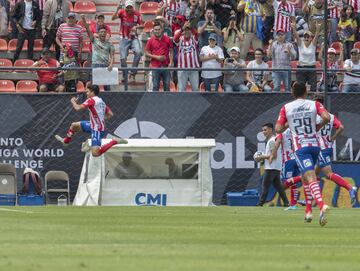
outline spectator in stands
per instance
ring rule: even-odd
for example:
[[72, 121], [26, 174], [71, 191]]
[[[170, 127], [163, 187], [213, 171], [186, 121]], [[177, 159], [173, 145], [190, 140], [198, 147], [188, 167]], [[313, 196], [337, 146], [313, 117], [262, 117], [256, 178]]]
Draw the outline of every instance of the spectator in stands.
[[[303, 6], [303, 10], [304, 14], [308, 17], [309, 26], [309, 30], [313, 33], [315, 33], [316, 29], [316, 24], [321, 24], [319, 32], [318, 42], [323, 43], [325, 38], [324, 35], [324, 30], [325, 22], [327, 22], [327, 20], [325, 20], [324, 4], [324, 0], [306, 0], [305, 4]], [[329, 23], [328, 29], [331, 30], [331, 26]], [[310, 1], [314, 1], [311, 4]]]
[[156, 16], [156, 19], [155, 17], [154, 22], [156, 22], [160, 23], [164, 30], [164, 34], [170, 37], [174, 36], [173, 35], [173, 33], [171, 27], [170, 28], [168, 21], [164, 18], [166, 17], [160, 16]]
[[286, 33], [285, 38], [286, 42], [291, 42], [292, 37], [290, 22], [295, 22], [295, 8], [293, 4], [288, 2], [287, 0], [280, 0], [282, 1], [273, 0], [273, 4], [275, 16], [274, 29], [274, 37], [276, 34], [278, 29], [284, 29], [285, 33]]
[[[37, 70], [37, 73], [39, 81], [39, 92], [47, 92], [49, 91], [62, 92], [64, 91], [64, 87], [59, 81], [58, 79], [62, 73], [57, 70]], [[50, 51], [49, 49], [45, 47], [42, 51], [41, 55], [41, 59], [35, 62], [32, 66], [32, 67], [41, 68], [55, 68], [60, 67], [60, 66], [59, 62], [55, 59], [50, 57]]]
[[[196, 36], [192, 34], [190, 22], [187, 22], [181, 31], [177, 31], [174, 36], [174, 42], [177, 47], [178, 54], [177, 65], [178, 68], [186, 69], [187, 68], [198, 68], [200, 67], [198, 59], [198, 50], [197, 52], [198, 41]], [[190, 81], [192, 91], [198, 91], [199, 83], [199, 72], [195, 71], [181, 70], [177, 71], [178, 87], [178, 91], [182, 92], [186, 91], [187, 82]]]
[[272, 4], [272, 0], [266, 0], [264, 1], [259, 1], [261, 4], [264, 14], [265, 18], [263, 22], [263, 27], [262, 31], [264, 36], [264, 43], [267, 44], [268, 44], [269, 40], [273, 38], [272, 31], [274, 27], [274, 8]]
[[257, 48], [254, 53], [255, 57], [255, 60], [250, 61], [247, 66], [248, 69], [262, 69], [260, 70], [251, 70], [247, 71], [246, 75], [246, 79], [248, 82], [247, 86], [250, 90], [252, 92], [271, 92], [271, 88], [268, 84], [269, 76], [269, 65], [265, 62], [263, 60], [264, 56], [264, 52], [261, 48]]
[[[119, 18], [120, 20], [120, 41], [119, 45], [120, 55], [121, 67], [127, 67], [127, 59], [130, 48], [132, 50], [134, 55], [132, 67], [138, 67], [142, 54], [142, 49], [137, 34], [137, 29], [143, 27], [143, 24], [141, 15], [135, 8], [135, 3], [131, 0], [126, 0], [125, 5], [125, 9], [121, 9], [123, 3], [120, 3], [115, 11], [112, 16], [112, 20]], [[125, 85], [125, 90], [127, 90], [128, 75], [128, 71], [126, 69], [123, 73], [123, 77]], [[129, 76], [131, 78], [135, 81], [136, 71], [132, 71]]]
[[7, 38], [8, 32], [8, 21], [10, 12], [8, 0], [0, 0], [0, 38]]
[[[351, 58], [346, 60], [345, 59], [344, 68], [347, 72], [345, 72], [343, 83], [343, 88], [342, 92], [346, 93], [351, 92], [360, 92], [360, 64], [359, 49], [355, 48], [350, 51]], [[355, 70], [357, 71], [352, 71]]]
[[[62, 56], [60, 62], [63, 68], [75, 68], [79, 66], [77, 60], [75, 52], [72, 47], [70, 43], [66, 43], [63, 47], [63, 51]], [[64, 75], [65, 87], [65, 91], [68, 92], [76, 92], [76, 88], [78, 77], [78, 71], [76, 70], [65, 70], [61, 73]]]
[[[282, 29], [278, 29], [276, 39], [274, 42], [270, 42], [268, 50], [268, 55], [272, 60], [272, 69], [286, 69], [291, 70], [291, 60], [296, 57], [296, 52], [292, 43], [285, 41], [285, 31]], [[283, 82], [286, 92], [290, 92], [290, 86], [291, 74], [287, 71], [272, 71], [272, 77], [274, 85], [274, 91], [280, 91], [281, 82]]]
[[117, 178], [124, 179], [134, 179], [144, 177], [144, 170], [138, 163], [133, 161], [132, 158], [132, 154], [129, 152], [124, 152], [122, 159], [122, 162], [119, 163], [114, 170], [114, 174]]
[[[163, 68], [168, 67], [173, 65], [173, 43], [170, 38], [166, 35], [164, 35], [164, 30], [161, 24], [157, 22], [158, 23], [154, 23], [153, 34], [146, 44], [145, 49], [145, 56], [151, 58], [150, 67], [155, 68]], [[162, 77], [164, 91], [169, 91], [170, 83], [170, 74], [169, 70], [165, 69], [161, 69], [157, 70], [152, 70], [152, 77], [153, 91], [159, 91], [160, 85], [160, 80]]]
[[[107, 32], [105, 26], [101, 25], [97, 27], [97, 37], [95, 37], [86, 21], [85, 15], [81, 15], [82, 22], [89, 36], [92, 46], [92, 68], [107, 68], [110, 72], [113, 68], [114, 56], [115, 50], [113, 44], [107, 40]], [[109, 84], [104, 86], [105, 91], [111, 91]]]
[[60, 25], [64, 23], [64, 19], [68, 17], [69, 10], [69, 6], [68, 1], [64, 0], [47, 0], [44, 7], [41, 26], [42, 30], [43, 42], [43, 46], [49, 48], [55, 43], [56, 57], [58, 60], [60, 56], [60, 48], [56, 42], [55, 42], [57, 30]]
[[353, 47], [355, 39], [355, 34], [357, 27], [357, 23], [355, 19], [355, 14], [353, 8], [350, 6], [344, 6], [344, 7], [341, 12], [340, 19], [339, 24], [338, 22], [339, 32], [339, 36], [340, 40], [343, 44], [344, 52], [344, 56], [346, 59], [350, 58], [350, 52]]
[[80, 59], [81, 57], [82, 46], [83, 36], [83, 31], [81, 26], [76, 24], [76, 14], [71, 12], [69, 13], [68, 14], [68, 18], [67, 22], [60, 25], [57, 31], [56, 38], [56, 42], [60, 48], [61, 52], [60, 57], [60, 64], [62, 61], [62, 59], [64, 55], [65, 44], [70, 44], [71, 47], [74, 54], [75, 59]]
[[204, 11], [205, 7], [205, 0], [189, 0], [189, 4], [185, 12], [185, 17], [190, 23], [192, 29], [197, 29], [197, 28], [200, 18], [202, 15]]
[[109, 25], [105, 24], [105, 18], [103, 14], [98, 14], [95, 16], [96, 22], [95, 24], [90, 24], [89, 27], [90, 30], [93, 34], [94, 38], [99, 38], [99, 34], [98, 33], [100, 28], [105, 29], [106, 33], [105, 40], [107, 41], [110, 39], [111, 35], [111, 29]]
[[262, 8], [260, 4], [257, 0], [248, 0], [250, 1], [241, 0], [245, 2], [244, 13], [243, 17], [240, 24], [241, 31], [243, 31], [244, 38], [240, 43], [241, 54], [241, 58], [245, 60], [250, 48], [250, 47], [255, 48], [263, 48], [263, 44], [262, 41], [263, 37], [262, 28], [262, 17], [264, 14]]
[[[327, 52], [327, 66], [328, 70], [327, 87], [327, 91], [330, 92], [339, 92], [339, 89], [337, 79], [337, 72], [331, 70], [340, 70], [342, 66], [343, 58], [343, 48], [341, 48], [340, 53], [339, 59], [336, 59], [336, 50], [333, 48], [329, 48]], [[320, 81], [319, 91], [325, 91], [324, 77], [323, 73]], [[324, 65], [323, 60], [323, 51], [324, 45], [322, 45], [319, 54], [319, 59]]]
[[178, 30], [182, 31], [181, 30], [183, 27], [186, 21], [186, 20], [185, 16], [181, 15], [177, 15], [173, 20], [173, 22], [171, 26], [171, 30], [173, 34], [174, 35], [177, 30]]
[[18, 59], [23, 47], [25, 40], [29, 40], [28, 41], [27, 55], [28, 59], [33, 59], [33, 52], [34, 42], [36, 34], [36, 29], [39, 25], [41, 20], [39, 8], [37, 1], [31, 0], [23, 0], [25, 1], [20, 1], [16, 3], [12, 16], [12, 19], [16, 25], [18, 32], [18, 39], [15, 53], [13, 59], [14, 63]]
[[329, 39], [329, 44], [333, 44], [332, 43], [337, 41], [337, 32], [338, 22], [340, 17], [340, 13], [343, 6], [343, 4], [342, 0], [328, 0], [329, 20], [331, 25], [329, 30], [328, 31], [330, 32]]
[[213, 8], [214, 12], [217, 16], [217, 21], [219, 21], [222, 29], [226, 27], [228, 25], [230, 16], [231, 16], [231, 11], [234, 10], [235, 6], [235, 1], [231, 0], [208, 0], [207, 3], [207, 7], [209, 7]]
[[199, 21], [198, 24], [199, 44], [199, 48], [201, 48], [209, 44], [209, 42], [208, 44], [210, 34], [214, 33], [216, 36], [216, 41], [217, 45], [221, 47], [222, 45], [222, 38], [221, 25], [217, 20], [216, 22], [215, 17], [214, 10], [210, 7], [206, 8], [205, 15], [204, 14], [205, 20], [203, 21]]
[[180, 1], [176, 0], [162, 0], [159, 4], [158, 11], [157, 9], [156, 14], [164, 17], [168, 22], [171, 27], [173, 20], [177, 15], [180, 15]]
[[220, 69], [215, 71], [208, 71], [204, 70], [200, 73], [204, 81], [205, 91], [211, 92], [211, 84], [215, 84], [215, 91], [218, 90], [222, 74], [220, 70], [224, 59], [223, 50], [218, 46], [216, 44], [218, 37], [216, 33], [211, 33], [208, 39], [209, 45], [205, 45], [205, 46], [201, 48], [200, 55], [200, 59], [202, 63], [202, 68], [214, 68]]
[[291, 23], [293, 32], [299, 51], [299, 59], [297, 67], [300, 69], [304, 68], [313, 69], [315, 70], [311, 70], [305, 71], [297, 70], [296, 74], [297, 82], [306, 84], [306, 83], [310, 84], [310, 91], [316, 91], [317, 81], [315, 69], [316, 67], [316, 48], [319, 31], [321, 26], [318, 22], [316, 25], [315, 37], [312, 32], [308, 31], [308, 30], [304, 32], [304, 37], [302, 40], [298, 35], [296, 30], [296, 26], [294, 22]]
[[224, 70], [224, 81], [223, 79], [224, 88], [225, 92], [234, 92], [232, 91], [248, 92], [249, 90], [244, 83], [245, 73], [244, 75], [244, 71], [240, 70], [247, 67], [244, 60], [240, 58], [240, 49], [237, 47], [233, 47], [229, 49], [230, 57], [225, 59], [224, 64], [224, 69], [228, 68], [235, 69], [230, 71]]
[[234, 47], [239, 47], [240, 43], [244, 38], [244, 36], [239, 29], [236, 24], [236, 18], [235, 11], [232, 12], [234, 13], [230, 16], [229, 21], [229, 23], [227, 27], [223, 28], [222, 33], [223, 33], [224, 47], [224, 56], [229, 57], [227, 50]]

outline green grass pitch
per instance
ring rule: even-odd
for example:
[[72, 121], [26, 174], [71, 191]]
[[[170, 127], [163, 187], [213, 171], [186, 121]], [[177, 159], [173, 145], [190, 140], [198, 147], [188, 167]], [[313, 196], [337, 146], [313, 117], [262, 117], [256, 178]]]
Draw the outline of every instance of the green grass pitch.
[[257, 208], [253, 207], [210, 207], [206, 208], [182, 207], [61, 207], [54, 206], [40, 207], [10, 207], [0, 206], [0, 271], [21, 270], [53, 271], [90, 270], [102, 271], [113, 270], [153, 270], [180, 271], [187, 270], [202, 271], [220, 271], [235, 270], [245, 271], [298, 270], [345, 271], [360, 270], [360, 209], [332, 209], [329, 215], [329, 223], [322, 229], [318, 224], [318, 210], [314, 211], [314, 221], [310, 224], [303, 224], [303, 209], [285, 212], [282, 208], [272, 207]]

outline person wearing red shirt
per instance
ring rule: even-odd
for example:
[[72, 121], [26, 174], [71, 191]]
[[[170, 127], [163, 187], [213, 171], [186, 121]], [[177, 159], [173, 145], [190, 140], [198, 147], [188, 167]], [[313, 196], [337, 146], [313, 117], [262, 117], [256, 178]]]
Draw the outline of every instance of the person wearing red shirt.
[[[153, 31], [153, 35], [147, 42], [145, 49], [145, 55], [151, 59], [150, 67], [157, 68], [168, 67], [173, 65], [173, 44], [170, 38], [166, 35], [164, 35], [164, 29], [160, 23], [154, 23]], [[159, 91], [160, 83], [160, 79], [162, 76], [164, 91], [169, 91], [170, 81], [170, 74], [169, 70], [165, 69], [152, 70], [152, 75], [153, 91]]]
[[[58, 70], [39, 70], [37, 71], [39, 82], [39, 92], [44, 92], [51, 91], [62, 92], [64, 91], [64, 87], [63, 85], [59, 83], [58, 79], [57, 79], [59, 75], [61, 75]], [[33, 64], [32, 67], [34, 67], [41, 68], [39, 67], [48, 68], [55, 68], [60, 67], [60, 66], [59, 62], [55, 59], [50, 57], [50, 52], [48, 48], [44, 48], [42, 51], [42, 58], [38, 61]]]
[[[119, 18], [120, 20], [120, 41], [119, 45], [120, 55], [121, 67], [127, 67], [126, 60], [130, 49], [133, 51], [134, 55], [133, 63], [132, 67], [138, 67], [142, 54], [140, 42], [137, 36], [137, 29], [143, 27], [142, 19], [140, 13], [134, 9], [134, 2], [130, 0], [125, 1], [125, 9], [121, 9], [122, 1], [118, 6], [116, 10], [112, 16], [112, 20]], [[125, 90], [127, 90], [128, 74], [127, 69], [123, 74], [125, 86]], [[132, 71], [129, 77], [135, 80], [136, 71]]]

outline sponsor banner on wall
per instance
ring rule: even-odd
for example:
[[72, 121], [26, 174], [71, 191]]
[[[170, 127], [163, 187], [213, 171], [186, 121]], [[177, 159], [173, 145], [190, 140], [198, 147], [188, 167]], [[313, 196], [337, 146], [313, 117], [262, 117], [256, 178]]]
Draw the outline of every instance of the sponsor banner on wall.
[[[291, 99], [290, 94], [249, 94], [151, 93], [101, 93], [101, 96], [114, 112], [114, 116], [107, 124], [107, 129], [110, 134], [128, 138], [215, 138], [217, 145], [212, 151], [211, 163], [214, 182], [213, 187], [213, 200], [215, 204], [226, 204], [226, 192], [260, 188], [260, 173], [252, 157], [254, 152], [265, 148], [265, 139], [261, 132], [262, 124], [276, 121], [278, 113], [282, 105]], [[71, 94], [17, 95], [2, 94], [0, 98], [0, 118], [1, 122], [0, 137], [0, 162], [13, 163], [18, 170], [18, 189], [22, 186], [20, 177], [25, 167], [31, 167], [44, 176], [48, 170], [65, 170], [71, 177], [71, 197], [75, 195], [84, 158], [84, 154], [80, 151], [81, 143], [89, 137], [85, 134], [75, 135], [70, 145], [65, 148], [54, 139], [55, 133], [64, 136], [71, 123], [89, 119], [87, 111], [79, 112], [74, 111], [70, 103]], [[360, 95], [330, 95], [328, 103], [330, 110], [337, 115], [345, 127], [343, 134], [336, 143], [334, 151], [337, 160], [341, 150], [341, 156], [354, 161], [360, 161], [360, 114], [358, 110]], [[79, 101], [84, 101], [86, 97], [82, 96]]]

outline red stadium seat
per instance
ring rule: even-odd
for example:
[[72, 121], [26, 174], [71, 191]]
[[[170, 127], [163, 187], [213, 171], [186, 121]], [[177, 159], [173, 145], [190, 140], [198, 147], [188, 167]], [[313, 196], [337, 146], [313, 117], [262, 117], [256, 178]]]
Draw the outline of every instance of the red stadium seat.
[[87, 53], [90, 52], [90, 47], [91, 43], [90, 40], [83, 40], [82, 45], [82, 51], [83, 53]]
[[342, 45], [341, 42], [333, 42], [330, 46], [330, 47], [335, 49], [337, 54], [340, 54], [341, 46]]
[[0, 92], [15, 92], [15, 85], [13, 81], [9, 80], [0, 80]]
[[156, 15], [157, 9], [158, 11], [159, 4], [156, 2], [143, 2], [140, 4], [140, 8], [139, 10], [141, 14], [143, 14]]
[[43, 47], [43, 39], [35, 39], [34, 44], [34, 50], [35, 52], [39, 52], [42, 51]]
[[38, 85], [37, 82], [30, 80], [21, 80], [17, 82], [16, 87], [16, 92], [29, 92], [34, 93], [38, 92], [38, 88], [37, 90]]
[[88, 61], [84, 61], [82, 67], [90, 67], [91, 66], [89, 62]]
[[358, 40], [356, 43], [355, 41], [353, 48], [356, 48], [360, 50], [360, 43]]
[[68, 1], [69, 8], [69, 12], [74, 12], [74, 7], [72, 2], [70, 1]]
[[77, 92], [85, 92], [86, 91], [84, 85], [82, 81], [78, 81], [76, 87]]
[[13, 67], [12, 61], [8, 59], [0, 59], [0, 67]]
[[77, 1], [74, 6], [74, 12], [77, 13], [91, 14], [96, 13], [96, 4], [95, 6], [94, 2], [85, 0], [86, 1]]
[[[199, 91], [201, 92], [205, 92], [205, 87], [204, 82], [201, 82], [200, 86], [199, 87]], [[224, 90], [221, 84], [220, 83], [217, 91], [218, 92], [224, 92]]]
[[8, 49], [8, 45], [6, 40], [4, 39], [0, 39], [0, 51], [7, 51]]
[[[170, 81], [170, 92], [177, 92], [177, 89], [174, 82], [172, 81]], [[164, 92], [163, 83], [164, 82], [160, 81], [159, 92]]]
[[143, 32], [148, 33], [150, 33], [153, 29], [154, 22], [151, 20], [147, 20], [149, 21], [145, 21], [144, 26]]
[[[32, 66], [34, 63], [34, 61], [29, 59], [19, 59], [14, 62], [14, 67], [17, 67], [24, 68]], [[15, 70], [15, 72], [32, 72], [29, 70]]]
[[[10, 51], [14, 51], [16, 50], [17, 40], [18, 39], [11, 39], [8, 44], [8, 50]], [[23, 46], [22, 51], [27, 51], [28, 43], [27, 39], [26, 41], [25, 39]]]

